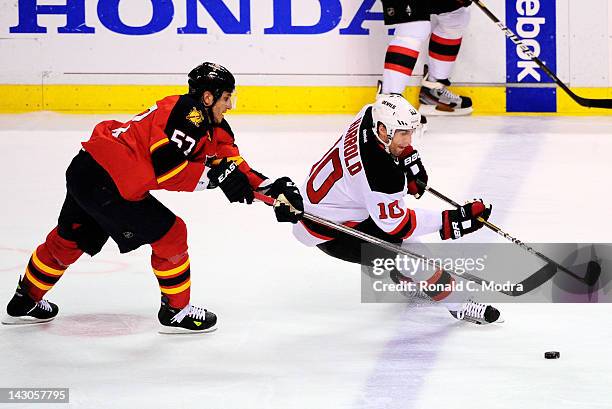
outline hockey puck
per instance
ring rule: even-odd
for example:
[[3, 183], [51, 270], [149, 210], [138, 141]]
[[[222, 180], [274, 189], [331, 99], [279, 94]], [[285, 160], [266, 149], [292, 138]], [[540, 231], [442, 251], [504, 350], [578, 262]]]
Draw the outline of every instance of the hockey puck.
[[556, 351], [546, 351], [544, 355], [545, 359], [559, 359], [560, 357], [560, 352]]

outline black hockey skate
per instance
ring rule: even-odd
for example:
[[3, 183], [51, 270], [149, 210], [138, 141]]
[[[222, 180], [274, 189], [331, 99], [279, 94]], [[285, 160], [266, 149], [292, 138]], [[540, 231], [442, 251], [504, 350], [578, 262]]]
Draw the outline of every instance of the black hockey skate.
[[22, 286], [20, 281], [13, 297], [7, 305], [7, 313], [2, 320], [2, 324], [12, 325], [33, 324], [47, 322], [53, 320], [57, 315], [59, 310], [58, 306], [43, 299], [37, 302], [33, 300]]
[[484, 324], [497, 323], [501, 323], [504, 321], [501, 316], [500, 311], [493, 306], [475, 302], [471, 300], [469, 300], [463, 304], [461, 309], [457, 311], [449, 311], [454, 318], [470, 322], [481, 325]]
[[421, 114], [437, 116], [451, 115], [455, 116], [470, 115], [473, 111], [471, 98], [458, 95], [450, 91], [447, 87], [451, 85], [449, 79], [439, 79], [436, 81], [429, 81], [427, 70], [422, 81], [422, 86], [419, 95], [420, 105], [419, 110]]
[[215, 331], [217, 318], [215, 314], [201, 307], [197, 307], [189, 304], [183, 309], [173, 308], [168, 304], [168, 298], [162, 295], [161, 306], [158, 314], [158, 318], [163, 327], [158, 332], [165, 334], [188, 333], [203, 333]]

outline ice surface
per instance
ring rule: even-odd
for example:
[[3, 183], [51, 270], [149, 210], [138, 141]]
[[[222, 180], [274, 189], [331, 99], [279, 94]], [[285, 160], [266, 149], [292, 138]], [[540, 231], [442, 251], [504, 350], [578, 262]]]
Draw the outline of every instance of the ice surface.
[[[0, 326], [0, 387], [70, 387], [71, 407], [80, 408], [389, 408], [612, 408], [612, 361], [608, 352], [612, 333], [610, 304], [501, 305], [507, 323], [499, 326], [478, 327], [455, 322], [442, 306], [418, 307], [399, 304], [360, 304], [360, 268], [330, 258], [293, 240], [290, 226], [277, 224], [270, 209], [262, 205], [229, 205], [220, 191], [190, 193], [159, 192], [155, 195], [187, 222], [192, 266], [192, 301], [219, 314], [219, 330], [208, 335], [164, 336], [156, 333], [159, 290], [150, 268], [148, 247], [121, 257], [112, 242], [96, 258], [82, 257], [47, 297], [60, 305], [60, 315], [53, 323], [24, 327]], [[612, 118], [475, 117], [431, 119], [430, 131], [418, 145], [430, 177], [430, 185], [458, 201], [481, 196], [495, 205], [491, 220], [525, 242], [609, 242], [612, 226], [609, 181], [612, 170]], [[2, 177], [0, 252], [0, 302], [8, 302], [30, 254], [54, 226], [64, 195], [64, 170], [97, 120], [123, 116], [78, 116], [38, 113], [0, 116], [0, 169]], [[229, 116], [242, 153], [252, 166], [270, 176], [288, 175], [301, 184], [312, 164], [320, 159], [350, 121], [350, 116], [275, 117]], [[445, 206], [435, 198], [425, 196], [418, 205], [441, 209]], [[481, 231], [474, 240], [499, 241], [492, 232]], [[561, 351], [561, 360], [543, 360], [547, 350]]]

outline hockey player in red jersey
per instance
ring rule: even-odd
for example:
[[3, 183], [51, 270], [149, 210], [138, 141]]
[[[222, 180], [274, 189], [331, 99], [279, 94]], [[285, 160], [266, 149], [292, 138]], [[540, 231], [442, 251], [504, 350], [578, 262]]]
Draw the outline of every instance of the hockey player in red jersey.
[[15, 324], [50, 321], [58, 314], [58, 307], [42, 298], [84, 252], [92, 256], [98, 253], [110, 236], [117, 244], [122, 254], [148, 243], [152, 247], [151, 264], [161, 291], [161, 305], [158, 316], [163, 332], [200, 332], [214, 329], [217, 319], [214, 313], [190, 304], [190, 262], [188, 253], [186, 224], [182, 220], [151, 195], [152, 190], [194, 191], [220, 187], [230, 202], [252, 203], [255, 190], [277, 198], [280, 204], [274, 208], [278, 221], [297, 222], [297, 213], [302, 209], [302, 200], [296, 187], [287, 176], [272, 181], [251, 168], [241, 156], [224, 113], [232, 107], [231, 97], [235, 87], [234, 76], [222, 66], [206, 62], [189, 72], [189, 92], [184, 95], [169, 96], [158, 101], [151, 107], [125, 123], [111, 120], [98, 123], [90, 138], [74, 158], [66, 171], [67, 193], [56, 227], [48, 234], [46, 241], [34, 250], [12, 300], [8, 304], [4, 324]]
[[[419, 198], [425, 191], [417, 184], [417, 180], [427, 183], [428, 177], [418, 152], [411, 146], [413, 133], [421, 131], [420, 114], [400, 95], [380, 96], [374, 104], [367, 105], [359, 112], [345, 132], [320, 161], [315, 164], [301, 190], [306, 212], [330, 221], [348, 226], [365, 233], [395, 244], [426, 234], [438, 232], [443, 240], [456, 239], [480, 229], [483, 225], [477, 217], [488, 219], [491, 209], [480, 200], [475, 200], [456, 209], [441, 212], [410, 207], [410, 195]], [[293, 229], [294, 235], [304, 244], [317, 247], [328, 255], [347, 261], [372, 267], [374, 261], [362, 258], [362, 240], [317, 224], [303, 218]], [[463, 292], [447, 291], [445, 285], [461, 279], [452, 277], [449, 273], [439, 270], [432, 274], [425, 271], [417, 272], [414, 278], [419, 281], [426, 281], [446, 290], [424, 292], [434, 301], [443, 302], [454, 317], [481, 324], [499, 321], [499, 311], [493, 307], [469, 300]], [[396, 282], [405, 278], [395, 269], [391, 274]], [[389, 251], [380, 249], [380, 255], [386, 258], [395, 258]]]
[[390, 41], [385, 56], [382, 87], [381, 92], [385, 94], [397, 93], [402, 94], [407, 86], [418, 58], [428, 40], [428, 60], [419, 96], [421, 113], [425, 115], [469, 115], [472, 111], [472, 100], [468, 97], [455, 94], [447, 88], [450, 84], [449, 77], [452, 72], [461, 44], [463, 35], [469, 22], [469, 7], [471, 0], [382, 0], [385, 25], [395, 25], [394, 37]]

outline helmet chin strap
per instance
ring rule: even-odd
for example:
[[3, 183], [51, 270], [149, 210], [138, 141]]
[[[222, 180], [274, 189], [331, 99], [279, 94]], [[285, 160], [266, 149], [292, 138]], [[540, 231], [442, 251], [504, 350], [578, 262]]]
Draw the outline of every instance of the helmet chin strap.
[[378, 133], [378, 129], [375, 129], [375, 133], [376, 137], [381, 144], [383, 145], [385, 151], [389, 154], [391, 154], [390, 150], [390, 146], [394, 135], [392, 133], [391, 135], [387, 134], [388, 138], [388, 141], [386, 142], [381, 139]]

